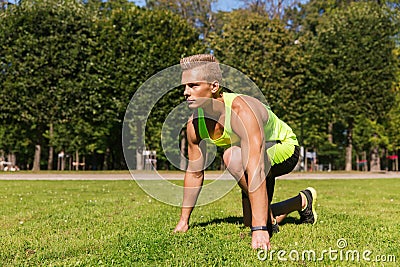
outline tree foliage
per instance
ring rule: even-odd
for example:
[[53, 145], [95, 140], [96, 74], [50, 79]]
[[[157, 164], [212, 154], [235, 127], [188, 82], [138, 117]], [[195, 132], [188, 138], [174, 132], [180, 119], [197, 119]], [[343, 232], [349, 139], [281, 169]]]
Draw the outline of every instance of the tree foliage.
[[[58, 151], [63, 150], [70, 153], [80, 150], [84, 153], [97, 154], [104, 154], [108, 148], [115, 152], [114, 168], [121, 168], [123, 164], [122, 149], [120, 140], [123, 115], [129, 100], [139, 85], [156, 72], [177, 62], [182, 55], [189, 54], [198, 41], [196, 32], [177, 16], [167, 11], [141, 9], [126, 1], [116, 2], [91, 2], [85, 4], [74, 1], [63, 2], [43, 0], [43, 1], [25, 1], [1, 14], [0, 55], [2, 70], [1, 79], [1, 119], [21, 130], [28, 129], [30, 145], [55, 146]], [[8, 138], [14, 136], [16, 140], [2, 141], [2, 148], [15, 150], [21, 141], [19, 136], [9, 134]], [[49, 132], [50, 124], [54, 124], [54, 133]]]
[[288, 9], [292, 8], [300, 3], [300, 1], [296, 0], [242, 0], [246, 9], [251, 11], [252, 12], [257, 13], [263, 15], [268, 15], [268, 17], [272, 19], [275, 18], [281, 18], [285, 15], [285, 10]]
[[[178, 63], [181, 57], [195, 53], [212, 52], [222, 63], [237, 69], [247, 75], [258, 87], [275, 113], [293, 128], [300, 140], [301, 145], [318, 152], [322, 163], [335, 162], [335, 168], [343, 168], [345, 151], [367, 151], [378, 151], [380, 147], [395, 152], [400, 146], [400, 139], [397, 127], [399, 123], [399, 11], [397, 1], [313, 1], [247, 1], [243, 9], [215, 13], [212, 9], [213, 0], [209, 1], [146, 1], [146, 7], [140, 8], [128, 1], [25, 0], [13, 5], [2, 6], [0, 19], [0, 149], [6, 153], [16, 153], [20, 162], [32, 167], [35, 145], [41, 145], [43, 157], [54, 163], [50, 151], [64, 151], [71, 155], [84, 155], [88, 164], [95, 168], [125, 168], [121, 142], [123, 118], [130, 99], [144, 82], [159, 71]], [[161, 126], [171, 110], [183, 101], [181, 88], [176, 88], [155, 104], [146, 126], [146, 137], [151, 150], [157, 150], [159, 167], [171, 168], [161, 146]], [[42, 159], [39, 163], [43, 167], [47, 163]]]
[[352, 138], [352, 133], [357, 116], [362, 115], [369, 120], [376, 121], [384, 119], [394, 101], [393, 84], [396, 79], [396, 59], [393, 55], [394, 43], [392, 36], [397, 33], [398, 28], [390, 16], [389, 10], [381, 8], [376, 4], [360, 2], [351, 4], [345, 8], [333, 10], [317, 28], [318, 47], [317, 54], [321, 60], [319, 62], [324, 65], [320, 67], [323, 79], [321, 80], [325, 93], [334, 100], [336, 118], [342, 121], [346, 127], [348, 142], [346, 169], [350, 169], [351, 152]]
[[257, 84], [275, 113], [291, 125], [299, 137], [302, 144], [312, 147], [316, 147], [327, 141], [326, 132], [327, 122], [326, 118], [329, 114], [329, 100], [316, 85], [317, 76], [312, 76], [317, 73], [311, 64], [313, 56], [310, 52], [307, 37], [296, 39], [295, 33], [289, 31], [281, 21], [276, 19], [272, 20], [253, 12], [235, 11], [226, 15], [224, 26], [219, 35], [214, 35], [212, 39], [212, 48], [216, 56], [221, 59], [224, 63], [239, 69]]
[[180, 16], [199, 31], [200, 37], [203, 40], [207, 38], [209, 33], [213, 30], [215, 21], [214, 14], [212, 10], [212, 5], [218, 1], [216, 0], [197, 0], [193, 1], [185, 0], [146, 0], [146, 6], [150, 9], [168, 10]]
[[[90, 46], [90, 17], [83, 5], [75, 1], [65, 1], [61, 6], [57, 2], [43, 1], [23, 1], [21, 4], [9, 9], [2, 14], [1, 33], [1, 53], [2, 65], [7, 67], [1, 80], [3, 88], [1, 98], [6, 104], [2, 105], [2, 115], [5, 120], [22, 128], [30, 130], [32, 144], [41, 146], [45, 144], [43, 133], [48, 129], [50, 124], [57, 124], [69, 120], [75, 115], [80, 113], [87, 107], [84, 99], [86, 95], [82, 93], [85, 75], [82, 71], [86, 64], [86, 53]], [[40, 159], [36, 159], [36, 164], [40, 163]]]

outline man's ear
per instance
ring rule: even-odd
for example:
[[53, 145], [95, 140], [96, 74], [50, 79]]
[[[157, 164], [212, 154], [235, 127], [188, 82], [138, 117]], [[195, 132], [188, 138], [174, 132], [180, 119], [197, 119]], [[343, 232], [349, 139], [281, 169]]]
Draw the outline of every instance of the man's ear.
[[218, 92], [220, 88], [219, 86], [219, 82], [218, 81], [214, 81], [210, 84], [212, 85], [212, 90], [210, 91], [214, 94]]

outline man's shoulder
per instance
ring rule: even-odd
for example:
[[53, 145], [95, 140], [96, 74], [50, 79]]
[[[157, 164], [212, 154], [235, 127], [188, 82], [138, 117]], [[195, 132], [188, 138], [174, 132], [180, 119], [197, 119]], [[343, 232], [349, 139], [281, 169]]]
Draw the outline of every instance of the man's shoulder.
[[263, 106], [261, 102], [257, 99], [249, 95], [237, 94], [235, 98], [233, 99], [232, 104], [232, 109], [239, 109], [245, 107], [249, 107], [253, 110], [255, 108], [260, 109], [258, 108], [263, 108]]
[[264, 122], [268, 121], [269, 115], [266, 106], [259, 100], [251, 96], [246, 95], [242, 95], [239, 97], [235, 98], [235, 99], [232, 103], [232, 109], [233, 113], [239, 116], [243, 115], [245, 116], [250, 113], [261, 119]]

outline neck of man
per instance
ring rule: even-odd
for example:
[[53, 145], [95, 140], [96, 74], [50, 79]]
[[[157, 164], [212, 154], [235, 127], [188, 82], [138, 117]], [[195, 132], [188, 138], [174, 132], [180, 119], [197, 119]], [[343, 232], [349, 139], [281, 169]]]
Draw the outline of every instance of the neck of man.
[[206, 118], [214, 119], [214, 120], [218, 121], [219, 117], [225, 112], [225, 106], [224, 101], [222, 96], [220, 96], [216, 98], [212, 98], [208, 105], [204, 106], [203, 108], [205, 115]]

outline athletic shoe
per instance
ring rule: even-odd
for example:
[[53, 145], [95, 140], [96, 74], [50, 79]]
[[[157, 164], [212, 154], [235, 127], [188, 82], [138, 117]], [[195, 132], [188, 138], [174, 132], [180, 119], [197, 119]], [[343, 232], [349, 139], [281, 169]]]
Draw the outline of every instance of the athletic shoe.
[[276, 219], [274, 224], [273, 224], [269, 222], [268, 222], [267, 226], [269, 235], [270, 235], [270, 239], [274, 234], [279, 233], [279, 226], [277, 222], [276, 223]]
[[306, 198], [307, 202], [307, 206], [301, 211], [299, 211], [300, 217], [300, 223], [302, 223], [315, 224], [317, 220], [317, 214], [315, 211], [315, 207], [317, 195], [317, 193], [315, 189], [311, 187], [309, 187], [306, 189], [301, 191], [300, 193], [304, 195]]
[[278, 233], [279, 233], [279, 226], [277, 222], [274, 223], [276, 224], [272, 224], [272, 232], [273, 234]]

